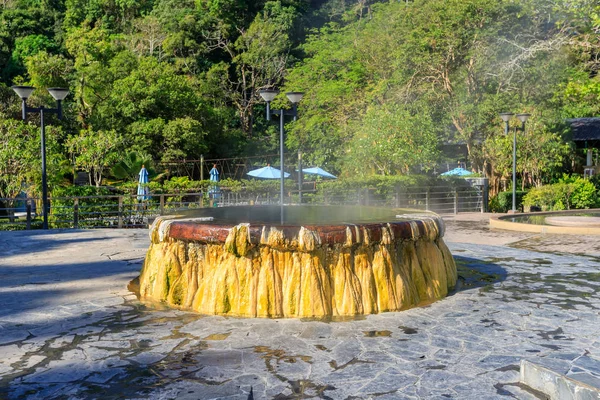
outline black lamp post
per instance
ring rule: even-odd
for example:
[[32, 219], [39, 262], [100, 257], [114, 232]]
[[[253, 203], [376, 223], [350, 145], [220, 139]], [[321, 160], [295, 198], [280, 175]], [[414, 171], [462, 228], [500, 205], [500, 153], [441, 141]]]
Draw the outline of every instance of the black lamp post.
[[[525, 131], [525, 124], [530, 115], [524, 113], [522, 114], [517, 114], [516, 117], [520, 120], [522, 124], [520, 129], [515, 126], [513, 133], [513, 166], [512, 173], [513, 171], [512, 186], [512, 209], [511, 213], [516, 213], [516, 136], [517, 130]], [[505, 123], [505, 134], [508, 135], [509, 127], [509, 120], [515, 115], [512, 113], [501, 113], [500, 116]]]
[[68, 89], [64, 88], [48, 88], [48, 91], [57, 102], [56, 108], [46, 108], [43, 106], [36, 108], [27, 106], [26, 102], [35, 88], [30, 86], [12, 86], [12, 88], [22, 100], [22, 119], [25, 120], [27, 113], [39, 113], [41, 121], [41, 147], [42, 169], [42, 192], [43, 214], [43, 229], [48, 229], [48, 213], [49, 209], [48, 204], [48, 189], [47, 184], [46, 161], [45, 128], [44, 114], [49, 113], [57, 114], [58, 118], [62, 120], [62, 107], [61, 102], [69, 93]]
[[[284, 187], [284, 116], [287, 115], [292, 116], [295, 122], [297, 119], [297, 105], [301, 100], [304, 93], [300, 92], [289, 92], [285, 94], [293, 106], [292, 110], [287, 110], [283, 109], [277, 110], [270, 110], [270, 102], [276, 97], [279, 92], [278, 90], [270, 89], [264, 89], [259, 92], [262, 98], [267, 102], [266, 115], [266, 120], [271, 120], [271, 115], [280, 115], [280, 166], [281, 170], [280, 181], [280, 203], [282, 212], [281, 215], [281, 222], [283, 225], [283, 209]], [[302, 171], [299, 172], [301, 175]]]
[[302, 159], [302, 152], [300, 148], [298, 150], [298, 204], [302, 204], [302, 197], [303, 177], [303, 173], [302, 169], [303, 169]]

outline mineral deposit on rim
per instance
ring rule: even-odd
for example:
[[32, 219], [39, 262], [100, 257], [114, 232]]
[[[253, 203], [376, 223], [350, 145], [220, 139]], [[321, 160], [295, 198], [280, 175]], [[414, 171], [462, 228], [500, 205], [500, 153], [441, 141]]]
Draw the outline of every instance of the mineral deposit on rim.
[[410, 220], [400, 220], [388, 223], [349, 224], [320, 226], [266, 226], [243, 223], [233, 226], [215, 225], [189, 219], [157, 218], [150, 229], [151, 243], [140, 276], [140, 297], [159, 301], [202, 313], [254, 317], [329, 317], [358, 315], [403, 310], [443, 298], [456, 284], [457, 275], [455, 262], [443, 239], [443, 224], [438, 216], [423, 216]]

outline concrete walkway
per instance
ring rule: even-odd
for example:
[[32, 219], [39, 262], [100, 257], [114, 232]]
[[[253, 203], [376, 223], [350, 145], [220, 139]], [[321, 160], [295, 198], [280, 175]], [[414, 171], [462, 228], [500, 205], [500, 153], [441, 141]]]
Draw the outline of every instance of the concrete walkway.
[[0, 399], [247, 399], [251, 388], [255, 399], [321, 398], [326, 399], [534, 399], [543, 397], [519, 384], [519, 362], [524, 359], [572, 374], [586, 372], [592, 377], [600, 377], [597, 363], [600, 358], [600, 244], [597, 238], [549, 236], [488, 230], [486, 214], [463, 214], [445, 217], [447, 228], [446, 240], [459, 265], [460, 285], [455, 294], [427, 307], [342, 321], [329, 321], [242, 319], [205, 316], [138, 302], [127, 289], [127, 283], [138, 274], [149, 241], [145, 230], [115, 230], [28, 232], [0, 232]]

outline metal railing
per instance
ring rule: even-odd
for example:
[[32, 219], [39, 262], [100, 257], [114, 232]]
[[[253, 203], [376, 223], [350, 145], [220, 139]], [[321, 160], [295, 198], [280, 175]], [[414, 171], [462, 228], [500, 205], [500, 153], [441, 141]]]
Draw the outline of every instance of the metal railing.
[[[146, 228], [157, 216], [172, 214], [179, 211], [207, 207], [223, 207], [227, 206], [279, 204], [279, 193], [271, 192], [252, 192], [244, 190], [233, 191], [222, 188], [219, 193], [204, 192], [161, 194], [149, 195], [141, 202], [136, 195], [81, 196], [73, 197], [50, 197], [49, 224], [51, 228]], [[330, 191], [326, 190], [316, 190], [302, 191], [302, 204], [380, 206], [385, 207], [408, 208], [431, 211], [441, 214], [455, 214], [461, 212], [486, 212], [482, 194], [478, 189], [470, 187], [462, 187], [457, 189], [437, 188], [421, 188], [401, 189], [394, 192], [382, 192], [374, 188], [355, 189]], [[41, 213], [42, 207], [40, 198], [0, 199], [0, 230], [41, 229], [42, 219]], [[297, 190], [288, 192], [284, 202], [298, 205], [300, 198]]]
[[319, 195], [323, 204], [356, 204], [368, 206], [375, 206], [405, 208], [432, 211], [441, 214], [455, 214], [461, 212], [486, 212], [482, 194], [477, 188], [465, 187], [456, 189], [434, 188], [414, 188], [397, 191], [393, 193], [380, 193], [376, 189], [370, 188], [354, 191], [328, 193], [326, 191]]

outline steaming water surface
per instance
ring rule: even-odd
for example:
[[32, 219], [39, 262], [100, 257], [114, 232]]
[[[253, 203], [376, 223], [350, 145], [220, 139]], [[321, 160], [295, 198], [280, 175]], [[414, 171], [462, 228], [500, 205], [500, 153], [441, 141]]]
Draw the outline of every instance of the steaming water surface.
[[[415, 210], [373, 207], [351, 206], [284, 206], [283, 210], [284, 214], [284, 225], [326, 225], [350, 223], [356, 224], [361, 223], [378, 223], [398, 221], [398, 214], [415, 214]], [[243, 222], [254, 224], [277, 225], [281, 224], [281, 208], [277, 206], [241, 206], [237, 207], [208, 208], [187, 211], [180, 214], [185, 218], [199, 217], [200, 218], [213, 217], [212, 221], [203, 219], [202, 223], [220, 225], [229, 224], [236, 225]], [[419, 211], [419, 215], [424, 215], [429, 213]]]

